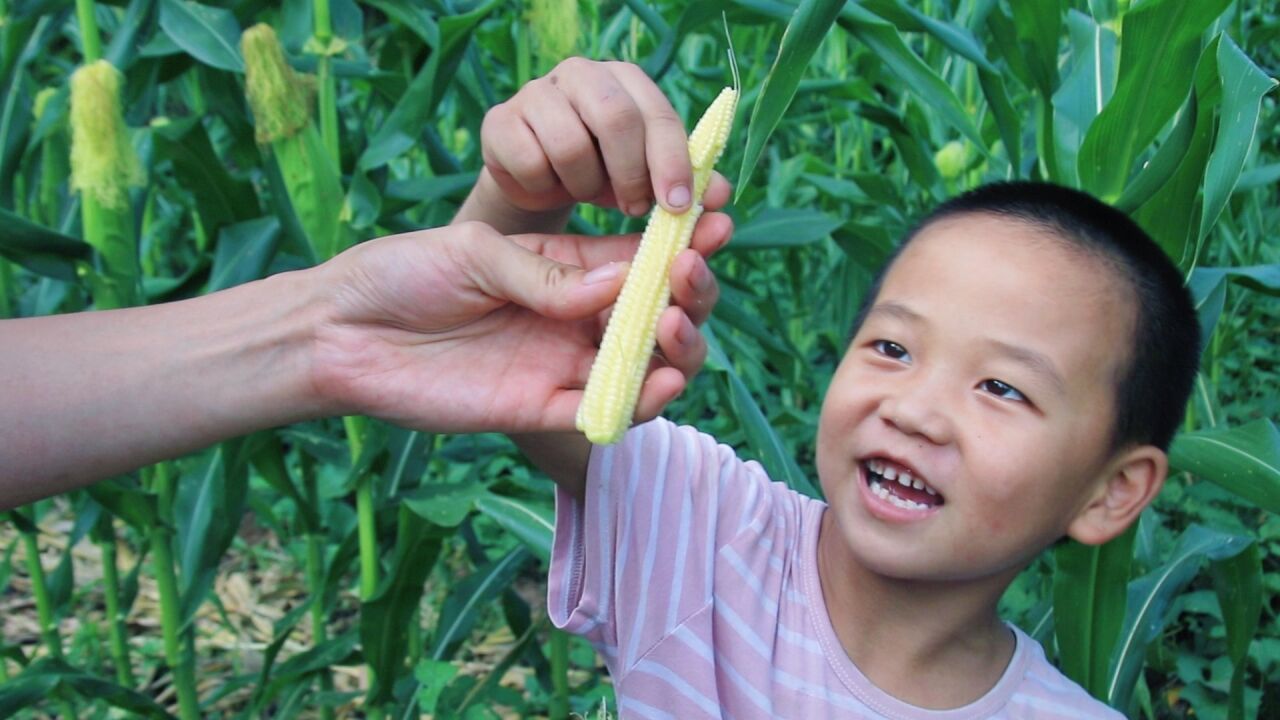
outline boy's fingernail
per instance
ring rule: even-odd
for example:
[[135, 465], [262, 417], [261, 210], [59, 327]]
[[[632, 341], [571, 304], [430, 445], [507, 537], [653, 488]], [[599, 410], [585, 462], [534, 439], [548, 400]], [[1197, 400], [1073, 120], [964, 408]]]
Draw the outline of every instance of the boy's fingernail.
[[700, 292], [706, 292], [711, 286], [713, 278], [712, 274], [705, 262], [699, 262], [691, 274], [690, 279], [690, 283], [694, 290]]
[[682, 208], [689, 204], [690, 200], [690, 192], [687, 186], [681, 185], [677, 185], [669, 191], [667, 199], [669, 205], [675, 208]]
[[623, 268], [622, 263], [612, 262], [596, 268], [586, 273], [583, 277], [581, 283], [583, 285], [589, 285], [596, 284], [613, 280], [619, 276]]
[[697, 334], [697, 331], [687, 317], [682, 323], [677, 332], [677, 341], [683, 346], [688, 346], [692, 344]]
[[648, 211], [650, 206], [648, 202], [644, 201], [640, 201], [630, 205], [627, 209], [627, 214], [632, 217], [643, 217]]

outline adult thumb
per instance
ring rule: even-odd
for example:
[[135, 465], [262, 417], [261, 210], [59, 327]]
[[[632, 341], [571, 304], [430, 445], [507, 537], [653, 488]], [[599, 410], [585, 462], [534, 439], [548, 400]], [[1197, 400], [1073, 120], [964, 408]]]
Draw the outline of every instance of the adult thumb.
[[588, 270], [553, 260], [523, 247], [504, 237], [499, 242], [486, 244], [489, 250], [477, 265], [483, 280], [483, 289], [493, 297], [509, 301], [532, 310], [543, 316], [559, 319], [578, 319], [603, 310], [615, 300], [625, 278], [628, 262], [612, 262]]

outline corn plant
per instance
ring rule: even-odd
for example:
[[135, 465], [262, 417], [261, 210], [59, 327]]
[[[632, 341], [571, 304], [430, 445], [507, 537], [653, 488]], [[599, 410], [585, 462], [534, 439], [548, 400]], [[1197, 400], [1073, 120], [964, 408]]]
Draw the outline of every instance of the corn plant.
[[[728, 82], [724, 17], [742, 70], [738, 128], [718, 166], [735, 184], [735, 239], [713, 262], [723, 295], [707, 327], [709, 365], [669, 411], [759, 459], [774, 478], [815, 495], [812, 441], [820, 400], [872, 275], [913, 219], [942, 198], [988, 180], [1038, 177], [1093, 191], [1134, 216], [1185, 269], [1205, 327], [1206, 354], [1186, 423], [1170, 454], [1176, 474], [1130, 535], [1097, 550], [1065, 544], [1029, 566], [1002, 601], [1005, 615], [1042, 641], [1058, 664], [1090, 691], [1133, 717], [1271, 717], [1280, 711], [1280, 638], [1274, 616], [1280, 552], [1280, 406], [1275, 399], [1280, 252], [1270, 230], [1280, 224], [1280, 112], [1272, 78], [1280, 72], [1280, 17], [1271, 5], [1228, 0], [859, 0], [612, 0], [600, 3], [355, 0], [127, 0], [115, 3], [21, 3], [0, 3], [0, 313], [25, 316], [182, 299], [323, 261], [363, 238], [448, 223], [479, 170], [482, 114], [568, 53], [640, 63], [690, 123]], [[500, 437], [438, 437], [351, 417], [266, 431], [12, 512], [0, 527], [0, 599], [31, 608], [7, 613], [0, 648], [0, 715], [338, 717], [360, 712], [388, 717], [613, 716], [608, 680], [587, 644], [551, 629], [541, 606], [551, 537], [552, 489]], [[98, 177], [138, 180], [102, 195], [78, 178], [72, 74], [104, 63], [116, 68], [120, 120], [97, 158]], [[575, 232], [640, 231], [638, 221], [585, 206], [570, 221]], [[242, 608], [246, 591], [263, 601]]]

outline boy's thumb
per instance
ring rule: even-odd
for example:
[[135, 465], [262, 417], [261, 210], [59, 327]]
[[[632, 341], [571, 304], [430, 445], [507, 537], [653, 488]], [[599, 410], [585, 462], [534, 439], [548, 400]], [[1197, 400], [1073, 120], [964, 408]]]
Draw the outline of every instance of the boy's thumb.
[[559, 319], [577, 319], [601, 311], [615, 300], [626, 274], [628, 263], [613, 262], [589, 270], [551, 260], [503, 237], [502, 242], [490, 246], [494, 251], [479, 259], [478, 274], [483, 276], [485, 291], [493, 297], [509, 301], [532, 310], [543, 316]]

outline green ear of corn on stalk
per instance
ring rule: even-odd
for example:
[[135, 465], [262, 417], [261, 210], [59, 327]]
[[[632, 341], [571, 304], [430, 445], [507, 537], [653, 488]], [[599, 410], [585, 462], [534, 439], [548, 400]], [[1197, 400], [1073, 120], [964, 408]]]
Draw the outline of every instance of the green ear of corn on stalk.
[[129, 202], [128, 188], [143, 184], [145, 177], [140, 161], [129, 139], [120, 104], [121, 73], [107, 61], [99, 60], [77, 69], [70, 79], [70, 122], [72, 139], [70, 159], [71, 187], [81, 193], [81, 209], [84, 240], [98, 251], [100, 271], [91, 278], [95, 303], [100, 310], [135, 305], [139, 297], [139, 269], [132, 211]]
[[674, 257], [689, 244], [695, 225], [703, 210], [701, 199], [709, 183], [715, 163], [723, 151], [732, 126], [739, 93], [733, 88], [724, 88], [702, 117], [689, 138], [689, 152], [694, 174], [693, 205], [686, 213], [675, 215], [657, 205], [652, 212], [604, 335], [599, 353], [592, 367], [576, 419], [576, 426], [593, 444], [617, 443], [631, 423], [655, 343], [657, 323], [670, 298], [669, 275]]
[[312, 118], [314, 84], [310, 77], [296, 73], [286, 60], [278, 36], [268, 24], [260, 23], [245, 30], [240, 41], [246, 67], [246, 93], [255, 122], [255, 137], [260, 144], [270, 146], [284, 182], [290, 203], [306, 235], [315, 261], [323, 262], [351, 245], [352, 236], [348, 227], [340, 218], [345, 198], [339, 170], [328, 153]]

